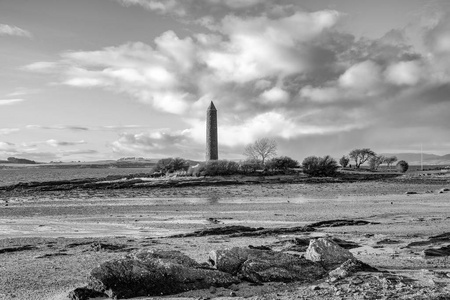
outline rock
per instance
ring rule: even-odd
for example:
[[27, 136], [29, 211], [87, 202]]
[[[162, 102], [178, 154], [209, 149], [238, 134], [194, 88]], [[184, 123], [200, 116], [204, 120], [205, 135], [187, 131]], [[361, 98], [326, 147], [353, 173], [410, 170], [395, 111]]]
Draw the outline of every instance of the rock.
[[284, 253], [244, 248], [235, 247], [231, 249], [211, 251], [209, 260], [218, 270], [232, 274], [249, 281], [254, 282], [267, 282], [271, 281], [282, 282], [300, 281], [307, 282], [323, 277], [326, 272], [320, 264], [309, 261], [304, 258]]
[[38, 248], [37, 247], [30, 245], [26, 245], [22, 246], [12, 247], [4, 248], [0, 248], [0, 254], [4, 253], [15, 252], [30, 250], [34, 250]]
[[388, 239], [384, 239], [376, 242], [377, 245], [392, 244], [399, 244], [400, 242], [400, 241], [387, 238]]
[[349, 259], [354, 259], [354, 256], [347, 250], [339, 246], [339, 245], [329, 238], [318, 238], [320, 239], [311, 240], [305, 256], [309, 260], [320, 263], [327, 269], [333, 268], [337, 265], [341, 264]]
[[236, 225], [229, 225], [231, 226], [226, 226], [210, 228], [205, 229], [197, 231], [192, 232], [194, 233], [189, 233], [170, 236], [173, 238], [184, 237], [196, 237], [214, 235], [226, 235], [240, 233], [257, 231], [262, 229], [264, 228], [255, 228], [246, 226]]
[[68, 294], [68, 298], [72, 300], [87, 300], [91, 298], [101, 297], [105, 297], [106, 295], [103, 293], [95, 291], [91, 289], [84, 287], [80, 287], [82, 288], [77, 288], [72, 291]]
[[128, 298], [142, 296], [156, 296], [172, 294], [190, 290], [201, 289], [207, 289], [212, 286], [217, 287], [226, 287], [239, 282], [237, 278], [229, 274], [209, 268], [205, 268], [194, 260], [178, 251], [154, 251], [150, 250], [133, 253], [121, 259], [117, 259], [108, 261], [93, 269], [90, 274], [88, 288], [105, 294], [112, 298]]
[[364, 220], [354, 220], [342, 219], [339, 219], [335, 220], [330, 220], [317, 222], [307, 225], [310, 227], [315, 228], [330, 227], [351, 226], [358, 226], [372, 224], [378, 224], [380, 223], [366, 221]]
[[329, 276], [333, 278], [345, 278], [355, 273], [360, 272], [376, 272], [379, 270], [375, 268], [358, 260], [353, 258], [354, 259], [349, 259], [343, 263], [337, 268], [329, 272]]
[[450, 256], [450, 245], [446, 246], [444, 246], [439, 248], [435, 248], [425, 249], [423, 252], [424, 256], [427, 257], [435, 257]]

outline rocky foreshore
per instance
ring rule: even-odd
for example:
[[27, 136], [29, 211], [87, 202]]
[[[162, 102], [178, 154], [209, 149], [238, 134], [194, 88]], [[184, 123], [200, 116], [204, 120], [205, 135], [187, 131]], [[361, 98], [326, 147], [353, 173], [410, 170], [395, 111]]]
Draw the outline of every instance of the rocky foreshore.
[[17, 192], [64, 191], [77, 189], [84, 190], [92, 189], [97, 190], [120, 189], [151, 188], [168, 188], [185, 187], [208, 186], [242, 185], [261, 184], [300, 183], [333, 183], [378, 180], [385, 180], [395, 178], [402, 175], [396, 173], [390, 174], [380, 173], [346, 174], [342, 173], [337, 176], [324, 178], [308, 177], [301, 174], [291, 175], [268, 175], [260, 174], [257, 176], [246, 176], [242, 175], [230, 176], [204, 177], [180, 176], [171, 176], [155, 178], [147, 174], [135, 174], [127, 176], [110, 176], [103, 178], [90, 178], [66, 180], [22, 182], [12, 185], [0, 186], [0, 192], [8, 192], [12, 193]]

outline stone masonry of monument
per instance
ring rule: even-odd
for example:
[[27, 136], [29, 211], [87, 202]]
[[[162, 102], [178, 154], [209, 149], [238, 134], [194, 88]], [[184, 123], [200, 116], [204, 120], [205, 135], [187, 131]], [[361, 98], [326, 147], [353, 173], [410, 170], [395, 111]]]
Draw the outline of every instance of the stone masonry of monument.
[[217, 124], [217, 110], [214, 105], [212, 101], [207, 110], [206, 121], [206, 160], [218, 160], [218, 136], [217, 129], [218, 131]]

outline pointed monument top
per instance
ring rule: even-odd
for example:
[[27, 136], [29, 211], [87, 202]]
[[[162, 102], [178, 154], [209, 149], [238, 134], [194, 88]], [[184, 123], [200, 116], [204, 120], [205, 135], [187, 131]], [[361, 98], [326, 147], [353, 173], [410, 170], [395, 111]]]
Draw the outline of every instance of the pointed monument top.
[[210, 107], [209, 105], [208, 110], [217, 110], [216, 107], [215, 107], [213, 102], [211, 100]]

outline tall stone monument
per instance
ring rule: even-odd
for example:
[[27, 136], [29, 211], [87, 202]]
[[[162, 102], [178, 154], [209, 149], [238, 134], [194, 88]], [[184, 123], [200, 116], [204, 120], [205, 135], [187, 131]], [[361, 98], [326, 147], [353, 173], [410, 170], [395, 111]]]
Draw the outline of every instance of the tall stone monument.
[[206, 119], [206, 160], [218, 160], [218, 136], [217, 129], [218, 131], [217, 124], [217, 110], [214, 105], [212, 101], [207, 110]]

